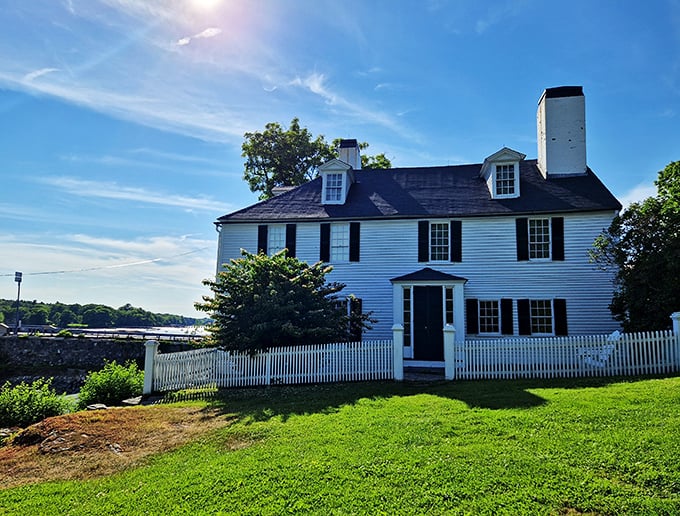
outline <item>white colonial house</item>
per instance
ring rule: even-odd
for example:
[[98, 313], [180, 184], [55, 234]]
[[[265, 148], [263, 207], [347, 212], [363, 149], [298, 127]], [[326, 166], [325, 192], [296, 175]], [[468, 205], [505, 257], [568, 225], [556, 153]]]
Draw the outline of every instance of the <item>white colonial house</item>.
[[339, 157], [319, 167], [319, 178], [269, 199], [219, 218], [218, 270], [243, 250], [273, 253], [287, 247], [288, 253], [310, 263], [321, 260], [334, 266], [329, 279], [347, 284], [344, 293], [360, 299], [353, 308], [371, 312], [377, 321], [364, 339], [390, 339], [395, 323], [404, 327], [404, 356], [413, 365], [432, 365], [443, 361], [443, 327], [448, 323], [456, 329], [456, 339], [485, 337], [582, 335], [608, 333], [618, 328], [608, 309], [612, 292], [611, 277], [589, 262], [588, 251], [597, 235], [608, 226], [622, 206], [586, 164], [584, 95], [581, 86], [548, 88], [540, 98], [537, 115], [538, 159], [528, 161], [521, 152], [504, 147], [478, 164], [382, 170], [362, 170], [357, 140], [342, 140]]

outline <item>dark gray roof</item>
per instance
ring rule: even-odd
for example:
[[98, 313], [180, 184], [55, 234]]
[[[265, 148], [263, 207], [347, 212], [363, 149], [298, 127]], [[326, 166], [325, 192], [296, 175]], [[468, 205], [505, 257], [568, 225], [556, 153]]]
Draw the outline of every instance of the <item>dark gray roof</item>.
[[583, 175], [543, 178], [536, 165], [536, 160], [520, 161], [520, 197], [513, 199], [491, 199], [486, 183], [480, 176], [481, 164], [415, 168], [400, 168], [384, 170], [354, 170], [355, 179], [344, 205], [322, 205], [321, 200], [321, 178], [317, 178], [290, 191], [219, 218], [217, 223], [272, 221], [306, 221], [332, 219], [418, 218], [457, 217], [619, 210], [622, 206], [590, 169]]
[[402, 282], [425, 281], [469, 281], [465, 278], [442, 272], [427, 267], [418, 271], [394, 278], [389, 281], [394, 282]]

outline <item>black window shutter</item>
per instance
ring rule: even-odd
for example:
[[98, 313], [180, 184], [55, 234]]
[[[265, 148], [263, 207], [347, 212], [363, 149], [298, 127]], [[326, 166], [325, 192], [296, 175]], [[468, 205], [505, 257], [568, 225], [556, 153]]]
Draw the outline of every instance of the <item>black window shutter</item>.
[[349, 238], [350, 242], [349, 253], [349, 262], [360, 262], [360, 222], [351, 222], [349, 228]]
[[350, 323], [350, 338], [351, 342], [361, 342], [362, 338], [362, 327], [360, 321], [360, 317], [362, 313], [362, 299], [354, 297], [350, 297], [350, 314], [351, 318]]
[[320, 226], [320, 260], [326, 262], [330, 261], [330, 223], [321, 223]]
[[564, 217], [554, 217], [551, 219], [552, 247], [552, 260], [557, 261], [564, 261]]
[[501, 329], [501, 333], [504, 335], [513, 335], [514, 331], [513, 320], [513, 303], [512, 299], [501, 299], [500, 303]]
[[288, 257], [296, 257], [296, 224], [286, 224], [286, 247], [288, 251], [287, 254]]
[[418, 221], [418, 262], [425, 262], [429, 261], [429, 221]]
[[257, 252], [267, 254], [268, 250], [267, 248], [268, 234], [268, 225], [258, 225], [258, 237]]
[[519, 335], [531, 335], [531, 324], [530, 305], [530, 301], [527, 299], [521, 299], [517, 300], [518, 324]]
[[450, 240], [451, 244], [450, 251], [450, 258], [452, 262], [462, 262], [462, 221], [450, 221]]
[[478, 315], [478, 300], [474, 298], [469, 298], [465, 300], [466, 312], [466, 326], [467, 334], [479, 334]]
[[554, 317], [555, 327], [555, 335], [562, 336], [568, 335], [567, 318], [566, 299], [554, 299], [553, 302]]
[[516, 218], [516, 233], [517, 255], [517, 261], [529, 261], [528, 236], [528, 218]]

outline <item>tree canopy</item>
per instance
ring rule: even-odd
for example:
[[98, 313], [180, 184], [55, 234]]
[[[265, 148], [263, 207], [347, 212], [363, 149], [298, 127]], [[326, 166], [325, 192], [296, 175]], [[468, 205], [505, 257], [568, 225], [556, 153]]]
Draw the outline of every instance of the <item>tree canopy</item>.
[[287, 257], [284, 250], [270, 257], [262, 253], [257, 255], [242, 251], [242, 258], [231, 260], [224, 270], [218, 273], [215, 280], [203, 280], [213, 292], [213, 296], [203, 296], [203, 303], [196, 303], [196, 308], [207, 313], [215, 320], [211, 333], [215, 344], [229, 349], [254, 353], [268, 348], [298, 344], [315, 344], [339, 341], [356, 340], [356, 333], [368, 328], [371, 321], [369, 315], [347, 310], [337, 297], [346, 285], [325, 280], [332, 268], [320, 262], [310, 265], [296, 258]]
[[625, 331], [641, 331], [656, 330], [671, 327], [670, 314], [680, 310], [680, 161], [669, 163], [656, 179], [657, 195], [632, 204], [613, 220], [609, 228], [597, 238], [591, 251], [591, 259], [604, 269], [614, 271], [614, 292], [610, 308], [614, 318], [622, 322]]
[[[242, 146], [242, 155], [246, 160], [244, 167], [244, 178], [248, 183], [251, 191], [260, 192], [259, 200], [272, 198], [274, 188], [284, 186], [298, 186], [316, 177], [318, 168], [323, 163], [338, 156], [337, 147], [340, 139], [335, 139], [330, 145], [322, 134], [314, 138], [307, 128], [302, 128], [297, 117], [293, 119], [286, 130], [277, 121], [266, 124], [264, 131], [248, 132], [244, 134], [244, 142]], [[361, 156], [363, 168], [391, 168], [391, 161], [382, 153], [375, 156]], [[364, 142], [359, 145], [361, 150], [368, 148], [368, 143]]]
[[[153, 313], [127, 304], [117, 309], [98, 304], [84, 304], [44, 303], [36, 300], [32, 301], [22, 301], [20, 303], [19, 317], [23, 325], [40, 325], [51, 324], [58, 327], [65, 328], [71, 325], [84, 325], [95, 328], [122, 327], [179, 326], [189, 326], [201, 321], [195, 318], [188, 318], [180, 315]], [[4, 321], [10, 325], [15, 325], [16, 309], [16, 300], [0, 299], [0, 322]]]

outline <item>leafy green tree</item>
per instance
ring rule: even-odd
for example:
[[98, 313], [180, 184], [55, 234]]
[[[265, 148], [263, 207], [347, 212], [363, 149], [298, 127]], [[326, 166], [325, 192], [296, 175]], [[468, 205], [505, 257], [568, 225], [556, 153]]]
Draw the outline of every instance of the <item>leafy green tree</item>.
[[288, 129], [284, 130], [281, 125], [275, 122], [268, 123], [263, 132], [249, 132], [244, 135], [245, 140], [242, 146], [242, 156], [246, 158], [244, 177], [253, 192], [261, 192], [260, 199], [272, 198], [274, 186], [297, 186], [313, 178], [318, 167], [335, 155], [322, 134], [314, 139], [306, 127], [301, 129], [298, 118], [293, 118]]
[[326, 282], [326, 276], [332, 268], [319, 262], [311, 266], [295, 258], [287, 257], [284, 250], [270, 257], [262, 253], [257, 255], [242, 251], [242, 258], [232, 260], [214, 280], [203, 280], [213, 292], [214, 296], [203, 296], [203, 303], [196, 303], [196, 308], [209, 314], [216, 321], [211, 331], [215, 344], [234, 350], [255, 352], [273, 347], [297, 344], [314, 344], [349, 340], [351, 330], [369, 328], [372, 321], [368, 314], [354, 314], [350, 317], [338, 304], [338, 295], [344, 287], [342, 283]]
[[[247, 159], [244, 165], [244, 179], [248, 182], [251, 192], [260, 192], [259, 199], [267, 199], [273, 196], [273, 188], [281, 186], [298, 186], [316, 177], [318, 168], [323, 163], [338, 156], [337, 147], [340, 139], [335, 140], [329, 145], [322, 134], [314, 138], [307, 128], [302, 128], [297, 117], [293, 119], [286, 130], [277, 122], [268, 123], [263, 132], [245, 132], [241, 156]], [[362, 156], [362, 168], [388, 168], [392, 165], [384, 153], [376, 156]], [[368, 148], [368, 143], [360, 143], [360, 149]]]
[[614, 272], [615, 288], [610, 308], [614, 317], [621, 322], [625, 331], [647, 331], [671, 327], [670, 314], [680, 309], [680, 160], [669, 164], [659, 175], [656, 182], [657, 196], [648, 198], [641, 202], [632, 204], [611, 222], [611, 226], [597, 238], [590, 253], [592, 260], [602, 268]]
[[112, 327], [114, 322], [114, 314], [112, 309], [104, 306], [99, 305], [84, 310], [82, 316], [82, 323], [93, 328], [103, 328]]

